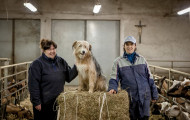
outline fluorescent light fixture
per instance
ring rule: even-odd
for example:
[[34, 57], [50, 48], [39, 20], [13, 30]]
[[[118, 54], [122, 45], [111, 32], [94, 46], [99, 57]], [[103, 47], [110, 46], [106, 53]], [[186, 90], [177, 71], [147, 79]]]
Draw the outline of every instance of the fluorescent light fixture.
[[181, 15], [185, 13], [190, 12], [190, 7], [188, 8], [187, 8], [178, 12], [178, 13], [176, 14]]
[[93, 13], [99, 13], [101, 6], [102, 5], [98, 4], [94, 6]]
[[24, 3], [24, 6], [31, 10], [32, 12], [36, 12], [37, 11], [36, 7], [35, 7], [30, 3]]

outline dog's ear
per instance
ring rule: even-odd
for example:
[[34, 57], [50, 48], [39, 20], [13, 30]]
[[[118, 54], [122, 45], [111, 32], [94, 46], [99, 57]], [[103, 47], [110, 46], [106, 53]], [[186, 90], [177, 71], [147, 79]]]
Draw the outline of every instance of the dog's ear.
[[75, 41], [72, 46], [72, 49], [76, 47], [77, 41]]
[[89, 51], [93, 50], [92, 49], [92, 47], [89, 43]]

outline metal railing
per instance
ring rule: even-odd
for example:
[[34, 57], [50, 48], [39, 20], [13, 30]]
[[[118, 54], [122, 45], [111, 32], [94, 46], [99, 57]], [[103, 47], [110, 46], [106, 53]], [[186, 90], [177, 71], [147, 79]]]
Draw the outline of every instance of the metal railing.
[[[167, 81], [168, 85], [168, 90], [171, 86], [171, 83], [173, 83], [173, 80], [171, 78], [172, 73], [175, 73], [186, 76], [186, 77], [190, 77], [190, 74], [185, 72], [180, 71], [169, 68], [166, 68], [158, 66], [153, 65], [149, 65], [150, 68], [153, 68], [152, 74], [153, 74], [154, 79], [157, 78], [159, 79], [163, 77], [156, 74], [156, 69], [160, 69], [161, 70], [169, 72], [168, 73], [168, 79], [164, 79]], [[172, 102], [176, 104], [177, 105], [179, 105], [184, 111], [185, 109], [185, 111], [190, 113], [187, 109], [180, 105], [176, 101], [172, 100]], [[160, 94], [158, 95], [168, 101], [171, 101], [169, 99], [165, 97]], [[182, 99], [186, 101], [186, 102], [190, 102], [190, 100], [180, 97]]]
[[0, 61], [10, 61], [10, 59], [8, 58], [0, 58]]
[[[28, 72], [29, 64], [32, 62], [25, 62], [23, 63], [15, 64], [4, 66], [0, 66], [0, 93], [1, 97], [0, 100], [2, 100], [2, 99], [12, 95], [19, 92], [25, 88], [28, 88], [27, 84], [28, 82]], [[2, 94], [2, 93], [11, 88], [15, 87], [20, 84], [22, 83], [23, 82], [27, 83], [25, 84], [26, 85], [21, 88], [17, 90], [12, 93], [6, 95]], [[11, 77], [15, 79], [15, 83], [12, 85], [8, 86], [8, 79]], [[22, 75], [20, 74], [25, 74], [25, 79], [18, 81], [17, 78], [18, 75]], [[5, 71], [9, 71], [8, 69], [10, 69], [10, 67], [13, 71], [9, 76], [8, 72], [5, 74]], [[18, 69], [17, 69], [18, 67], [22, 67], [22, 68], [18, 73]], [[21, 70], [23, 69], [24, 67], [24, 70]], [[21, 96], [16, 96], [19, 97]], [[2, 101], [1, 104], [2, 106]], [[3, 71], [4, 73], [2, 73]]]
[[[175, 73], [189, 77], [190, 77], [190, 73], [183, 72], [181, 71], [175, 70], [171, 68], [166, 68], [158, 66], [153, 65], [149, 65], [149, 67], [153, 69], [153, 73], [152, 71], [154, 77], [156, 74], [156, 69], [158, 69], [163, 70], [168, 72], [168, 77], [170, 78], [166, 79], [169, 83], [174, 82], [172, 81], [171, 80], [172, 75], [171, 77], [172, 73]], [[169, 87], [170, 87], [170, 86], [169, 85]]]
[[3, 66], [11, 64], [10, 63], [10, 60], [12, 59], [6, 58], [0, 58], [0, 66]]
[[[169, 66], [166, 66], [158, 65], [164, 67], [169, 67], [173, 69], [176, 68], [190, 68], [190, 61], [180, 60], [147, 60], [148, 62], [155, 63], [169, 63]], [[179, 63], [177, 64], [182, 63], [189, 63], [189, 66], [180, 66], [175, 64]]]

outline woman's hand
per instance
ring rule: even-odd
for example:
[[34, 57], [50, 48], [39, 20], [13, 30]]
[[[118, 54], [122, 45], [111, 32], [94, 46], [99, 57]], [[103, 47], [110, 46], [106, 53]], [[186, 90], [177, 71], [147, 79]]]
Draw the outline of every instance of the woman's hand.
[[157, 102], [155, 101], [157, 100], [152, 100], [153, 103]]
[[117, 92], [113, 89], [112, 89], [108, 92], [111, 94], [116, 94]]
[[41, 104], [36, 106], [34, 107], [39, 111], [41, 111]]

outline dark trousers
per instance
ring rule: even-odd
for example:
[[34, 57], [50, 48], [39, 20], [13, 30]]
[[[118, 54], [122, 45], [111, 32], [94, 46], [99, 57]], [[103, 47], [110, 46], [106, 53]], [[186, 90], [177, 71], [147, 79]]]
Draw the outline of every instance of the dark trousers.
[[149, 120], [149, 116], [145, 116], [141, 117], [140, 113], [144, 111], [140, 110], [139, 105], [140, 105], [138, 101], [133, 101], [131, 102], [130, 103], [129, 111], [130, 115], [130, 120]]
[[56, 106], [56, 103], [53, 109], [53, 106], [56, 99], [52, 99], [52, 100], [48, 102], [45, 104], [41, 104], [41, 111], [38, 111], [33, 105], [34, 120], [56, 120], [57, 118], [57, 111], [54, 111]]

